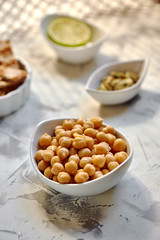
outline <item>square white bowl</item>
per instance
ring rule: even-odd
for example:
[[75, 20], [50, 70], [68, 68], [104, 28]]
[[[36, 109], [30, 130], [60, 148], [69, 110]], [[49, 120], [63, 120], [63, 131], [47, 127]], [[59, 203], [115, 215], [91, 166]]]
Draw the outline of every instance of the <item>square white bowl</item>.
[[[64, 194], [76, 196], [86, 196], [95, 195], [106, 191], [111, 188], [118, 183], [125, 174], [127, 171], [130, 165], [132, 160], [133, 152], [131, 144], [126, 136], [117, 130], [116, 131], [116, 136], [122, 138], [126, 142], [128, 158], [121, 164], [115, 169], [107, 174], [97, 179], [83, 183], [79, 184], [61, 184], [57, 182], [55, 182], [47, 178], [42, 174], [38, 168], [35, 158], [35, 154], [37, 150], [37, 146], [39, 139], [42, 134], [47, 133], [53, 136], [54, 132], [54, 128], [58, 125], [61, 125], [65, 119], [70, 119], [68, 118], [59, 118], [55, 119], [51, 119], [47, 120], [41, 122], [37, 125], [30, 143], [30, 154], [32, 165], [38, 176], [46, 185], [47, 186], [54, 190], [55, 190]], [[106, 126], [106, 124], [103, 125]]]
[[[121, 104], [128, 101], [134, 97], [139, 92], [141, 84], [143, 82], [148, 69], [149, 63], [149, 61], [145, 59], [137, 59], [139, 60], [122, 61], [106, 64], [100, 67], [93, 72], [89, 78], [86, 85], [86, 90], [92, 98], [104, 105], [114, 105]], [[140, 77], [136, 83], [130, 87], [120, 90], [106, 91], [98, 90], [98, 88], [103, 77], [108, 75], [112, 71], [119, 71], [123, 72], [128, 71], [132, 71], [135, 73], [140, 75]]]

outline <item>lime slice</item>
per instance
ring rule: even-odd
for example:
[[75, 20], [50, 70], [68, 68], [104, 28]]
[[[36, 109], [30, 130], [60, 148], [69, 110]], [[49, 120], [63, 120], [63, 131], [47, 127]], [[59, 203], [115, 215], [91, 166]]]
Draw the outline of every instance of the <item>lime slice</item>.
[[92, 30], [91, 26], [80, 20], [74, 18], [68, 17], [57, 17], [49, 23], [47, 30], [48, 37], [53, 41], [58, 44], [69, 47], [74, 47], [84, 45], [91, 39], [92, 34]]

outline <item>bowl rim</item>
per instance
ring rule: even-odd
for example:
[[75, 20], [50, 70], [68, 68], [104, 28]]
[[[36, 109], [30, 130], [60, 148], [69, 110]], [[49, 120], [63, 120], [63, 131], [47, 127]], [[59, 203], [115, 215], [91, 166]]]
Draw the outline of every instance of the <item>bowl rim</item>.
[[16, 56], [15, 55], [15, 59], [19, 61], [25, 68], [25, 69], [27, 72], [27, 76], [23, 83], [18, 87], [14, 90], [12, 91], [11, 91], [5, 95], [4, 96], [0, 96], [0, 101], [11, 97], [19, 92], [27, 85], [31, 78], [32, 74], [31, 68], [30, 67], [28, 63], [23, 58]]
[[[115, 128], [116, 132], [119, 135], [124, 139], [128, 146], [130, 150], [130, 152], [127, 159], [126, 159], [117, 167], [116, 168], [105, 175], [101, 176], [100, 178], [94, 179], [93, 180], [82, 183], [70, 184], [72, 183], [66, 184], [61, 184], [52, 180], [49, 179], [43, 175], [39, 169], [38, 170], [37, 164], [33, 155], [33, 141], [40, 127], [49, 123], [59, 120], [72, 119], [76, 120], [79, 118], [73, 118], [67, 117], [65, 118], [54, 118], [46, 120], [44, 120], [38, 123], [31, 138], [30, 145], [30, 156], [32, 164], [33, 167], [37, 174], [41, 176], [40, 177], [44, 179], [44, 181], [52, 184], [56, 186], [62, 186], [60, 187], [70, 186], [73, 188], [82, 185], [86, 186], [102, 180], [105, 178], [106, 178], [113, 174], [130, 160], [132, 160], [133, 154], [133, 148], [129, 140], [126, 136], [126, 135], [121, 132]], [[108, 124], [104, 122], [103, 124], [106, 125]]]
[[[143, 81], [147, 72], [149, 65], [150, 60], [146, 58], [142, 58], [140, 59], [127, 60], [121, 61], [117, 61], [110, 63], [105, 64], [97, 68], [90, 76], [86, 84], [86, 90], [90, 92], [93, 92], [101, 94], [106, 94], [110, 95], [116, 93], [124, 93], [130, 91], [131, 91], [139, 86]], [[144, 66], [143, 69], [142, 74], [136, 83], [129, 87], [119, 90], [115, 90], [105, 91], [92, 88], [90, 88], [90, 84], [93, 80], [95, 75], [105, 69], [109, 69], [107, 68], [118, 65], [123, 65], [129, 63], [135, 63], [137, 62], [144, 62]]]
[[[88, 20], [81, 18], [73, 16], [69, 14], [61, 14], [55, 13], [51, 13], [43, 16], [40, 21], [40, 29], [42, 34], [46, 40], [58, 49], [65, 50], [74, 50], [79, 51], [88, 49], [101, 43], [105, 41], [106, 41], [109, 36], [109, 30], [107, 31], [105, 31], [102, 27], [98, 26], [92, 22]], [[104, 33], [104, 36], [98, 40], [94, 42], [89, 42], [85, 45], [84, 46], [70, 47], [57, 44], [52, 41], [47, 37], [46, 31], [47, 30], [42, 27], [44, 21], [49, 18], [52, 17], [57, 17], [55, 16], [59, 17], [64, 16], [74, 18], [78, 20], [80, 20], [86, 23], [91, 26], [100, 30]], [[45, 35], [44, 33], [45, 30]]]

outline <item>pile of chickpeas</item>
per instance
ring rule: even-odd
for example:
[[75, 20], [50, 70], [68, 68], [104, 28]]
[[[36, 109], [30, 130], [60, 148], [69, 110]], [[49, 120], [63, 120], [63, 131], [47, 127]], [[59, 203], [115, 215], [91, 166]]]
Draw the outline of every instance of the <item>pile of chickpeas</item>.
[[62, 125], [56, 126], [54, 130], [54, 136], [50, 136], [49, 134], [45, 133], [41, 136], [38, 143], [38, 148], [35, 157], [39, 170], [44, 174], [44, 176], [56, 182], [63, 184], [83, 183], [100, 177], [108, 173], [119, 166], [128, 156], [126, 150], [126, 145], [125, 141], [121, 138], [117, 137], [114, 127], [109, 125], [103, 126], [103, 119], [99, 117], [96, 117], [89, 120], [85, 119], [81, 119], [75, 120], [71, 119], [63, 121]]

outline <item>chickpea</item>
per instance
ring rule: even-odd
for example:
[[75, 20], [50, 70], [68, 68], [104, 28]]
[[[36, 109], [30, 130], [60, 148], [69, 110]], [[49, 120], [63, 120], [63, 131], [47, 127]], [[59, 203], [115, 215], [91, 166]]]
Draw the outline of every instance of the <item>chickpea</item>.
[[50, 162], [50, 161], [54, 155], [54, 153], [50, 151], [46, 150], [44, 150], [42, 154], [41, 154], [43, 159], [48, 162]]
[[71, 177], [69, 173], [65, 172], [59, 172], [58, 176], [57, 177], [59, 183], [64, 184], [70, 183]]
[[77, 124], [81, 125], [82, 127], [83, 125], [86, 120], [87, 119], [81, 119], [83, 118], [79, 119], [78, 119], [76, 123]]
[[87, 136], [85, 138], [86, 143], [86, 147], [90, 149], [91, 151], [93, 149], [94, 141], [95, 140], [91, 137]]
[[70, 182], [69, 183], [71, 184], [75, 183], [74, 180], [74, 176], [70, 175]]
[[105, 175], [110, 172], [109, 171], [108, 169], [102, 169], [103, 176], [104, 175]]
[[91, 176], [95, 174], [95, 168], [92, 164], [88, 163], [84, 166], [84, 169], [83, 167], [84, 172], [87, 172], [89, 176]]
[[95, 166], [95, 171], [101, 171], [101, 168]]
[[105, 126], [107, 127], [104, 127], [102, 131], [105, 133], [110, 133], [114, 135], [115, 135], [115, 130], [113, 126], [109, 125]]
[[43, 151], [44, 150], [38, 150], [35, 154], [35, 159], [39, 161], [43, 159], [42, 155]]
[[104, 175], [103, 174], [101, 171], [96, 171], [94, 175], [91, 176], [92, 181], [93, 180], [98, 178]]
[[92, 161], [93, 165], [100, 168], [104, 167], [105, 163], [105, 156], [103, 155], [95, 155], [92, 159]]
[[110, 162], [109, 161], [108, 166], [109, 171], [111, 171], [119, 166], [118, 162]]
[[99, 143], [100, 142], [106, 142], [107, 140], [107, 135], [103, 132], [98, 132], [96, 136], [96, 137]]
[[97, 132], [98, 131], [92, 128], [88, 128], [84, 130], [84, 134], [87, 136], [94, 138], [96, 137]]
[[75, 175], [74, 179], [76, 183], [82, 183], [86, 182], [89, 178], [89, 177], [88, 173], [84, 172], [79, 172]]
[[78, 137], [83, 138], [83, 135], [81, 135], [77, 133], [73, 133], [73, 138], [74, 138]]
[[65, 159], [69, 156], [69, 150], [66, 148], [63, 147], [59, 149], [57, 153], [57, 155], [58, 155], [60, 159], [64, 160]]
[[64, 167], [63, 164], [62, 164], [58, 162], [54, 163], [51, 169], [51, 171], [54, 175], [58, 175], [58, 173], [64, 171]]
[[105, 161], [108, 167], [108, 163], [110, 162], [114, 162], [115, 161], [115, 157], [109, 153], [105, 156]]
[[108, 133], [106, 134], [107, 138], [106, 142], [107, 142], [111, 147], [116, 139], [116, 136], [110, 133]]
[[63, 129], [67, 130], [71, 130], [72, 129], [74, 125], [74, 121], [72, 119], [70, 120], [64, 120], [63, 125], [62, 123]]
[[69, 154], [70, 156], [73, 155], [77, 154], [77, 150], [75, 148], [71, 147], [69, 150]]
[[106, 154], [110, 151], [110, 147], [109, 147], [108, 143], [104, 142], [101, 142], [101, 143], [94, 145], [95, 154]]
[[42, 147], [46, 147], [50, 145], [52, 140], [51, 136], [48, 134], [46, 133], [42, 135], [39, 140], [39, 145]]
[[50, 179], [53, 179], [53, 173], [51, 171], [51, 166], [48, 166], [44, 171], [44, 176]]
[[58, 146], [56, 150], [56, 155], [58, 152], [61, 148], [61, 146]]
[[53, 166], [53, 164], [57, 162], [60, 163], [61, 163], [61, 161], [59, 157], [57, 156], [53, 156], [50, 162], [51, 166]]
[[62, 130], [59, 130], [58, 134], [56, 135], [56, 139], [58, 142], [60, 138], [67, 135], [66, 131], [64, 129], [60, 129]]
[[88, 163], [92, 164], [90, 163], [92, 163], [92, 158], [90, 157], [84, 157], [80, 159], [79, 165], [81, 168], [85, 168], [83, 167]]
[[67, 130], [66, 133], [66, 137], [72, 138], [70, 137], [72, 137], [72, 133], [70, 132], [73, 130]]
[[84, 149], [80, 149], [78, 152], [79, 157], [81, 158], [86, 157], [90, 157], [91, 155], [91, 150], [88, 148], [82, 148]]
[[60, 146], [62, 147], [69, 148], [71, 146], [72, 142], [71, 138], [67, 137], [61, 137], [59, 141]]
[[59, 145], [58, 142], [56, 138], [54, 138], [51, 143], [51, 145], [59, 147], [57, 146]]
[[93, 122], [94, 126], [94, 128], [98, 128], [102, 126], [103, 120], [103, 119], [99, 117], [94, 117], [96, 118], [92, 118], [91, 121]]
[[63, 128], [62, 125], [58, 125], [55, 127], [55, 131], [59, 129], [62, 129]]
[[115, 161], [116, 161], [120, 164], [128, 158], [128, 154], [126, 152], [122, 151], [119, 152], [114, 155], [115, 159]]
[[83, 127], [85, 129], [90, 128], [94, 128], [94, 125], [92, 121], [88, 120], [84, 122]]
[[102, 131], [104, 127], [102, 126], [98, 128], [97, 127], [98, 132], [102, 132]]
[[113, 146], [113, 150], [117, 152], [121, 151], [125, 151], [126, 147], [126, 144], [124, 140], [120, 138], [118, 138], [114, 141]]
[[98, 138], [94, 138], [94, 144], [98, 144], [99, 143], [97, 139]]
[[72, 160], [70, 161], [65, 164], [65, 168], [66, 172], [70, 173], [71, 175], [75, 175], [77, 171], [78, 167], [77, 163], [74, 161]]
[[95, 155], [95, 150], [93, 148], [91, 151], [91, 156]]
[[58, 147], [54, 145], [50, 145], [51, 146], [47, 147], [47, 150], [52, 152], [55, 153], [56, 153], [57, 148]]
[[83, 172], [85, 171], [81, 168], [77, 170], [77, 174], [79, 172]]
[[72, 155], [68, 158], [68, 162], [71, 161], [75, 161], [77, 164], [78, 166], [80, 159], [78, 155], [79, 154], [74, 154], [76, 155]]
[[57, 176], [55, 174], [53, 177], [53, 181], [58, 182]]
[[76, 133], [80, 135], [84, 134], [83, 133], [83, 130], [80, 128], [75, 128], [71, 130], [71, 135], [72, 137], [74, 133]]
[[85, 147], [86, 147], [86, 143], [85, 139], [80, 137], [76, 137], [73, 142], [72, 145], [75, 149], [81, 149]]
[[43, 160], [41, 160], [38, 164], [38, 168], [40, 171], [44, 171], [49, 165], [49, 163]]
[[56, 129], [55, 132], [56, 137], [60, 132], [64, 132], [65, 130], [61, 128], [60, 129]]
[[79, 124], [75, 124], [73, 128], [74, 129], [79, 129], [83, 130], [83, 126]]

